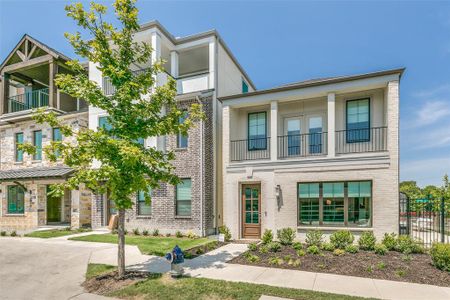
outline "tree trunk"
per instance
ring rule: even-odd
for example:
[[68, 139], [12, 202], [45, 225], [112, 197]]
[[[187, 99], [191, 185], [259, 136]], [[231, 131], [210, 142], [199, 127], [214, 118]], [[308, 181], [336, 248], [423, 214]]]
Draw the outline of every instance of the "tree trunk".
[[125, 275], [125, 236], [124, 232], [125, 214], [125, 209], [119, 209], [118, 212], [118, 274], [119, 278], [123, 278]]

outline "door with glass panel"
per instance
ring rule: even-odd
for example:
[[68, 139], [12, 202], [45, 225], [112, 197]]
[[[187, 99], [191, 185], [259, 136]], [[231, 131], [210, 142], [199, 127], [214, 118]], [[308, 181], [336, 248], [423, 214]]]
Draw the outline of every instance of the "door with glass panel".
[[322, 153], [323, 149], [323, 135], [322, 130], [323, 132], [322, 117], [320, 116], [312, 116], [314, 117], [309, 117], [308, 123], [309, 129], [308, 144], [309, 142], [309, 154], [312, 155], [317, 155]]
[[301, 135], [301, 117], [293, 117], [291, 118], [285, 118], [285, 147], [284, 151], [287, 156], [298, 156], [303, 155], [301, 147], [302, 146]]
[[255, 239], [259, 239], [261, 235], [261, 213], [260, 215], [261, 198], [260, 185], [243, 185], [242, 188], [242, 237], [245, 238]]
[[47, 223], [57, 222], [61, 222], [61, 220], [62, 202], [61, 197], [54, 196], [52, 195], [48, 195], [50, 191], [50, 187], [51, 186], [47, 185]]

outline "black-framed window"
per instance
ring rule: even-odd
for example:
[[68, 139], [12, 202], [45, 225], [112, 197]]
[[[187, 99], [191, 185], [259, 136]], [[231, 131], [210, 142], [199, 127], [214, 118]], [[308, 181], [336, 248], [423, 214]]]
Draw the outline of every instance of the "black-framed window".
[[181, 181], [176, 187], [176, 215], [179, 216], [191, 216], [191, 212], [192, 190], [192, 182], [190, 178], [184, 178], [186, 179], [181, 179]]
[[23, 132], [20, 132], [15, 134], [15, 161], [18, 162], [23, 162], [23, 150], [18, 149], [18, 145], [23, 144], [24, 140], [24, 136]]
[[7, 207], [7, 212], [11, 214], [23, 214], [24, 212], [24, 201], [25, 191], [22, 186], [16, 185], [10, 185], [7, 189], [7, 198], [8, 202]]
[[[181, 133], [178, 133], [177, 136], [177, 147], [180, 148], [187, 148], [188, 146], [188, 136], [187, 134], [185, 135]], [[179, 124], [183, 124], [186, 119], [188, 114], [187, 112], [183, 112], [183, 113], [179, 118]]]
[[[145, 199], [145, 192], [143, 191], [139, 191], [137, 194], [137, 214], [140, 216], [147, 216], [151, 215], [152, 211], [152, 208], [151, 203], [147, 203]], [[148, 193], [151, 193], [151, 190], [149, 189]]]
[[33, 132], [33, 145], [34, 145], [36, 150], [34, 156], [33, 154], [33, 159], [36, 160], [42, 160], [42, 131], [40, 130], [38, 130]]
[[370, 99], [368, 98], [361, 99], [349, 100], [346, 103], [346, 137], [347, 143], [364, 142], [370, 141]]
[[267, 150], [267, 112], [255, 112], [248, 114], [248, 151], [255, 150]]
[[363, 181], [324, 182], [302, 183], [298, 183], [298, 224], [303, 226], [348, 227], [370, 227], [372, 223], [372, 181], [367, 180]]
[[242, 93], [248, 93], [249, 90], [248, 85], [245, 81], [246, 80], [242, 80]]

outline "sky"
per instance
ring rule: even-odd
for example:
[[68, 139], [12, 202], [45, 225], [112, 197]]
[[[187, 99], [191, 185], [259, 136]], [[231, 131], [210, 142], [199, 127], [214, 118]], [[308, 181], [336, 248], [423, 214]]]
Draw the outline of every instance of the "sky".
[[[313, 78], [357, 74], [401, 67], [407, 68], [401, 80], [400, 101], [400, 151], [401, 155], [400, 180], [416, 180], [421, 187], [430, 184], [440, 185], [443, 175], [450, 172], [450, 2], [420, 1], [252, 1], [162, 1], [138, 0], [139, 18], [141, 23], [157, 19], [175, 36], [184, 36], [216, 28], [259, 90], [287, 83]], [[27, 33], [70, 57], [76, 57], [64, 37], [64, 32], [74, 32], [77, 28], [75, 23], [65, 15], [64, 6], [72, 1], [48, 1], [0, 0], [0, 61], [4, 59], [23, 35]], [[111, 1], [98, 1], [110, 6]]]

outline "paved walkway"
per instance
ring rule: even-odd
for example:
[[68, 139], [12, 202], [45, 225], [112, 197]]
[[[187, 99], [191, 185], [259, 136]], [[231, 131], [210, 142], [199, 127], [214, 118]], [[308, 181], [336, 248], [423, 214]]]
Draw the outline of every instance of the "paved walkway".
[[[248, 249], [246, 244], [229, 244], [220, 248], [194, 259], [186, 261], [185, 266], [186, 276], [199, 277], [249, 283], [262, 284], [281, 287], [302, 289], [372, 298], [389, 299], [398, 299], [419, 300], [423, 299], [444, 300], [450, 299], [450, 288], [419, 284], [374, 279], [340, 275], [261, 267], [225, 263]], [[162, 258], [158, 257], [141, 255], [141, 260], [148, 259], [142, 263], [128, 265], [130, 269], [153, 272], [165, 272], [169, 270], [169, 264]], [[90, 262], [102, 263], [106, 260], [105, 255], [97, 260], [93, 255]], [[139, 261], [135, 253], [130, 253], [131, 261]], [[103, 254], [110, 250], [103, 250]]]

